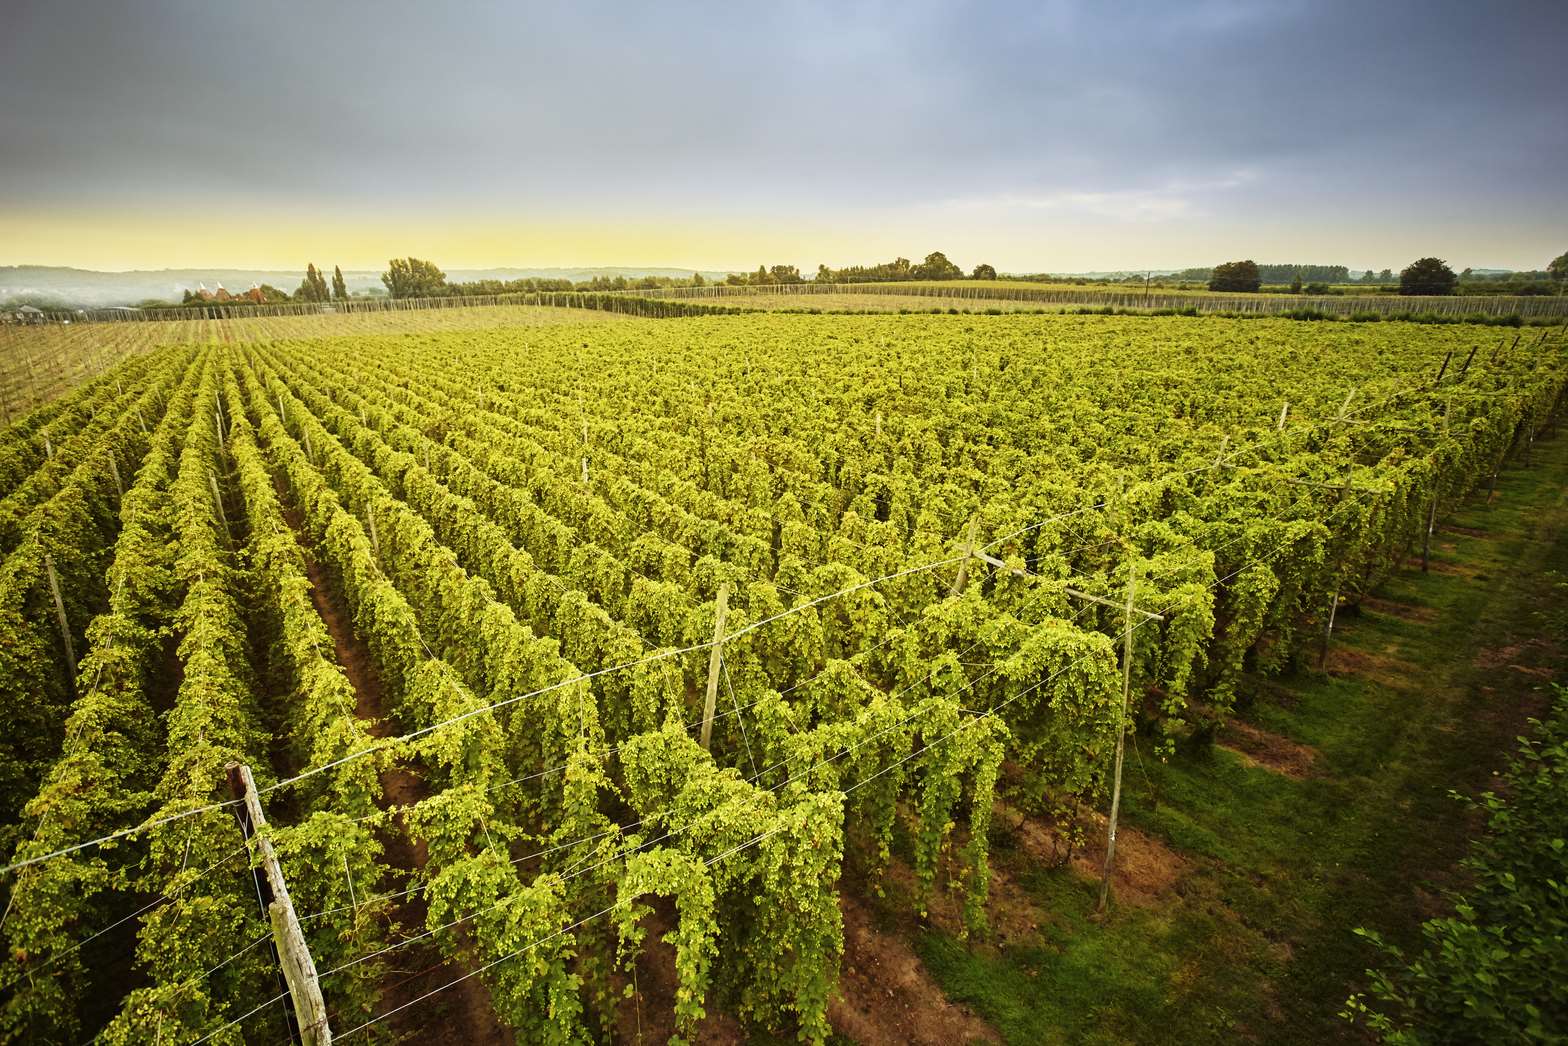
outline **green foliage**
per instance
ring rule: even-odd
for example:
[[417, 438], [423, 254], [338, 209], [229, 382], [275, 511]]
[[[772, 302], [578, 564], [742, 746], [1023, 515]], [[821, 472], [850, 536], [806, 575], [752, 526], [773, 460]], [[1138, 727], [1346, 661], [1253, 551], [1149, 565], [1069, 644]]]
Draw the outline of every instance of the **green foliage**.
[[1459, 278], [1443, 260], [1433, 257], [1426, 257], [1417, 260], [1401, 271], [1399, 289], [1400, 295], [1446, 295], [1454, 293]]
[[429, 261], [410, 257], [390, 260], [388, 270], [380, 278], [393, 299], [434, 297], [446, 290], [445, 274]]
[[1370, 972], [1369, 992], [1350, 997], [1344, 1015], [1365, 1025], [1383, 1042], [1406, 1044], [1465, 1042], [1559, 1042], [1568, 1037], [1568, 810], [1568, 689], [1555, 686], [1553, 707], [1545, 721], [1532, 721], [1534, 737], [1520, 739], [1517, 755], [1503, 775], [1503, 794], [1487, 792], [1473, 799], [1458, 796], [1486, 820], [1486, 830], [1463, 863], [1474, 878], [1453, 900], [1455, 914], [1430, 920], [1422, 927], [1422, 949], [1408, 955], [1369, 930], [1357, 930], [1383, 952], [1384, 966]]
[[[304, 279], [294, 295], [295, 300], [316, 303], [328, 301], [331, 295], [325, 278], [313, 263], [309, 263]], [[341, 272], [335, 271], [334, 283], [341, 282]]]
[[1253, 292], [1258, 291], [1262, 281], [1257, 263], [1251, 260], [1243, 260], [1224, 263], [1216, 266], [1208, 280], [1208, 289], [1212, 291]]
[[[1212, 320], [1176, 328], [1112, 317], [979, 321], [946, 317], [817, 321], [772, 318], [529, 330], [526, 343], [480, 331], [206, 350], [188, 379], [170, 351], [123, 391], [99, 387], [0, 446], [20, 539], [55, 534], [73, 623], [111, 611], [80, 634], [95, 686], [81, 689], [63, 738], [65, 694], [39, 720], [40, 767], [58, 770], [37, 793], [28, 852], [222, 796], [223, 764], [244, 759], [264, 776], [335, 763], [278, 793], [273, 838], [314, 918], [308, 932], [321, 965], [347, 963], [390, 940], [381, 892], [409, 886], [427, 895], [431, 935], [450, 959], [481, 972], [503, 1018], [527, 1041], [597, 1041], [616, 1025], [616, 977], [644, 948], [654, 896], [674, 903], [678, 1033], [690, 1039], [716, 1004], [751, 1024], [821, 1042], [844, 941], [837, 896], [844, 862], [875, 887], [904, 818], [922, 907], [939, 887], [956, 893], [969, 935], [986, 933], [995, 795], [1063, 817], [1102, 801], [1118, 730], [1129, 571], [1141, 606], [1132, 643], [1133, 724], [1156, 733], [1162, 752], [1224, 724], [1244, 670], [1282, 671], [1314, 648], [1331, 594], [1352, 603], [1405, 556], [1432, 501], [1459, 498], [1548, 417], [1565, 380], [1560, 349], [1487, 357], [1435, 388], [1405, 379], [1475, 337], [1472, 329], [1304, 328]], [[7, 942], [31, 956], [60, 953], [76, 928], [139, 894], [169, 898], [140, 924], [139, 987], [110, 1031], [123, 1038], [149, 1013], [196, 1038], [256, 1004], [268, 989], [259, 948], [203, 979], [258, 923], [231, 820], [219, 812], [149, 831], [145, 843], [61, 862], [19, 881]], [[7, 1006], [8, 1027], [37, 1035], [72, 1027], [66, 1000], [95, 983], [84, 963], [61, 962], [58, 982]], [[316, 601], [341, 606], [379, 684], [381, 725], [338, 664]], [[694, 742], [721, 587], [730, 593], [711, 751]], [[123, 458], [154, 464], [121, 505], [91, 461], [111, 433]], [[367, 1020], [383, 968], [372, 960], [340, 974], [332, 1005]], [[148, 683], [167, 640], [182, 668], [163, 738], [149, 710]], [[51, 643], [35, 571], [18, 573], [17, 635]], [[427, 860], [408, 881], [382, 863], [388, 834], [404, 833]], [[409, 770], [421, 791], [390, 812], [382, 774]], [[970, 519], [988, 557], [955, 570]], [[726, 338], [745, 348], [715, 354], [685, 341]], [[148, 436], [127, 408], [141, 403], [161, 422]], [[308, 546], [326, 592], [313, 592], [299, 542]], [[1289, 425], [1277, 430], [1278, 389], [1291, 391]], [[1108, 368], [1084, 346], [1113, 345], [1119, 365]]]

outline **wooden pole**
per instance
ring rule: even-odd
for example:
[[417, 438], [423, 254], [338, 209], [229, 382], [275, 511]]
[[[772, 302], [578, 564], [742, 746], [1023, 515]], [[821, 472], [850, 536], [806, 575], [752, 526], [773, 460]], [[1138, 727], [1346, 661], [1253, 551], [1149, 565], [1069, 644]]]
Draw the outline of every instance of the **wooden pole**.
[[1453, 350], [1449, 350], [1446, 355], [1434, 382], [1434, 387], [1440, 385], [1449, 363], [1453, 355]]
[[273, 928], [273, 943], [293, 1004], [295, 1017], [304, 1046], [331, 1046], [331, 1033], [315, 967], [289, 895], [280, 865], [269, 840], [263, 832], [266, 822], [250, 768], [243, 764], [231, 763], [226, 766], [231, 789], [237, 798], [243, 798], [245, 815], [240, 820], [243, 833], [259, 857], [265, 876], [265, 907]]
[[727, 581], [720, 586], [716, 603], [714, 635], [710, 653], [710, 658], [701, 734], [701, 744], [704, 749], [710, 749], [712, 725], [715, 713], [716, 699], [721, 667], [722, 645], [729, 593], [729, 586]]
[[76, 662], [68, 618], [65, 610], [56, 572], [50, 555], [45, 554], [44, 559], [46, 573], [57, 615], [57, 621], [65, 647], [68, 671], [74, 688], [76, 670]]
[[1472, 347], [1472, 348], [1460, 370], [1456, 380], [1462, 381], [1466, 374], [1470, 365], [1474, 358], [1478, 349], [1478, 345]]
[[114, 482], [118, 498], [123, 501], [124, 493], [123, 485], [115, 457], [112, 451], [107, 456], [108, 463], [110, 472]]
[[1114, 763], [1113, 789], [1108, 822], [1107, 846], [1097, 911], [1103, 912], [1108, 905], [1117, 831], [1128, 715], [1129, 711], [1133, 647], [1133, 615], [1135, 607], [1135, 593], [1136, 571], [1134, 564], [1130, 562], [1123, 640], [1124, 681], [1121, 710], [1118, 720], [1118, 729]]
[[1277, 426], [1277, 431], [1283, 432], [1288, 415], [1289, 407], [1289, 403], [1287, 399], [1282, 407]]
[[[1327, 611], [1319, 665], [1320, 669], [1326, 668], [1332, 631], [1337, 613], [1340, 589], [1340, 582], [1337, 576]], [[1336, 506], [1342, 502], [1345, 492], [1350, 489], [1350, 480], [1354, 465], [1347, 462], [1345, 477], [1335, 502]]]
[[209, 476], [210, 486], [217, 512], [231, 543], [233, 536], [228, 524], [216, 475], [213, 471], [209, 469]]
[[962, 560], [959, 565], [958, 572], [949, 594], [955, 596], [961, 594], [967, 585], [969, 560], [975, 555], [975, 539], [976, 519], [971, 519], [967, 531]]

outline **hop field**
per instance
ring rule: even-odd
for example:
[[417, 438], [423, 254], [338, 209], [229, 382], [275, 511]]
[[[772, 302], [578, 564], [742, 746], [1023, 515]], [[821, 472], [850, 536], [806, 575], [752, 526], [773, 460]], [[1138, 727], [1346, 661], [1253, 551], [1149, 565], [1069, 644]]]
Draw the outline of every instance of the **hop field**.
[[[1530, 446], [1561, 400], [1568, 364], [1561, 332], [1404, 324], [1326, 325], [1210, 318], [757, 315], [333, 334], [331, 325], [260, 327], [240, 341], [127, 347], [102, 374], [14, 422], [0, 438], [0, 715], [0, 838], [7, 854], [3, 1031], [9, 1040], [250, 1041], [282, 1040], [288, 996], [279, 983], [227, 780], [231, 762], [251, 766], [337, 1035], [417, 1032], [435, 999], [464, 998], [449, 1035], [477, 1040], [498, 1024], [526, 1042], [607, 1041], [642, 1019], [686, 1037], [715, 1009], [747, 1026], [824, 1040], [844, 944], [840, 893], [877, 890], [898, 836], [908, 840], [919, 903], [950, 896], [971, 935], [988, 933], [990, 815], [1000, 797], [1071, 839], [1116, 790], [1121, 739], [1134, 729], [1164, 752], [1200, 742], [1224, 723], [1251, 680], [1320, 657], [1336, 617], [1421, 546], [1435, 519]], [[666, 988], [644, 991], [654, 962], [673, 967]]]

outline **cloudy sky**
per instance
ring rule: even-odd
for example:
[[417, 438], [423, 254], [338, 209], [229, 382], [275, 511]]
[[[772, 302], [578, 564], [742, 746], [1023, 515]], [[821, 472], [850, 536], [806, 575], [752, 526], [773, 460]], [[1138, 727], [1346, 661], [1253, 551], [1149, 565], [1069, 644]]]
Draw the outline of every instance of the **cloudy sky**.
[[393, 254], [429, 255], [444, 266], [653, 265], [736, 268], [783, 261], [809, 268], [944, 251], [965, 267], [984, 260], [1014, 272], [1205, 265], [1232, 257], [1398, 268], [1420, 254], [1439, 254], [1458, 266], [1536, 268], [1568, 248], [1567, 4], [1466, 2], [922, 3], [412, 4], [8, 1], [0, 36], [0, 262], [112, 268], [234, 265], [298, 268], [307, 260], [371, 268]]

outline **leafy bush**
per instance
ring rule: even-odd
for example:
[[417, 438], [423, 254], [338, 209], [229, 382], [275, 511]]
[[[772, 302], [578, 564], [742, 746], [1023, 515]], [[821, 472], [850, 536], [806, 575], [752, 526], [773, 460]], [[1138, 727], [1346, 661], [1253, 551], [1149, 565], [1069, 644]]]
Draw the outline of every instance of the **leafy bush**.
[[1554, 707], [1546, 721], [1535, 723], [1537, 737], [1520, 740], [1519, 752], [1506, 773], [1502, 796], [1491, 791], [1464, 801], [1487, 816], [1487, 830], [1464, 863], [1475, 881], [1455, 902], [1454, 915], [1425, 922], [1423, 950], [1410, 958], [1370, 930], [1356, 931], [1383, 950], [1385, 969], [1371, 971], [1370, 997], [1358, 994], [1349, 999], [1344, 1016], [1365, 1023], [1383, 1042], [1402, 1044], [1466, 1042], [1568, 1042], [1568, 689], [1555, 687]]

